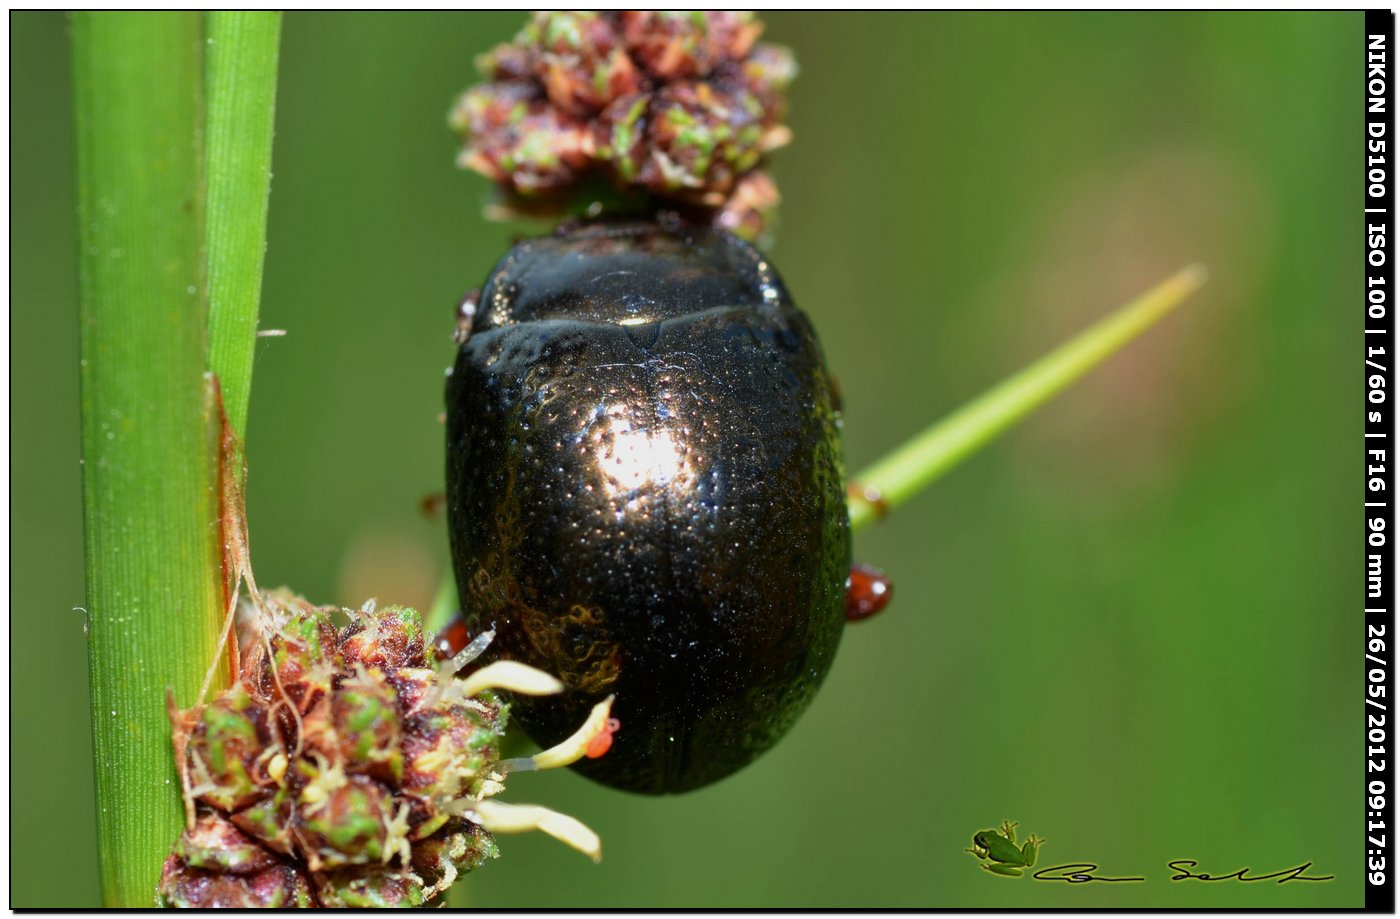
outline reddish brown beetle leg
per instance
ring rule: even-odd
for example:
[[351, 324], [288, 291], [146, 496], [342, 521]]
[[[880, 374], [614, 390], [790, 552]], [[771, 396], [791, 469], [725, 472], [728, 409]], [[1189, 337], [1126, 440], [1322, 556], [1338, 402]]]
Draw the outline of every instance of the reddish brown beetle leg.
[[879, 489], [873, 486], [867, 486], [851, 481], [847, 486], [848, 502], [861, 502], [867, 504], [872, 508], [877, 519], [885, 517], [889, 512], [890, 508]]
[[453, 337], [454, 344], [460, 345], [466, 342], [471, 334], [474, 318], [480, 299], [481, 290], [478, 288], [468, 292], [459, 302], [456, 310]]
[[464, 649], [472, 638], [460, 611], [455, 614], [450, 622], [439, 632], [434, 640], [434, 648], [439, 658], [443, 660], [449, 659]]
[[609, 718], [603, 730], [592, 738], [588, 745], [585, 756], [591, 759], [595, 759], [605, 755], [612, 746], [613, 736], [620, 728], [620, 721], [615, 718]]
[[851, 569], [847, 582], [846, 603], [846, 618], [849, 623], [869, 618], [884, 609], [892, 597], [892, 582], [884, 573], [872, 567], [856, 564]]

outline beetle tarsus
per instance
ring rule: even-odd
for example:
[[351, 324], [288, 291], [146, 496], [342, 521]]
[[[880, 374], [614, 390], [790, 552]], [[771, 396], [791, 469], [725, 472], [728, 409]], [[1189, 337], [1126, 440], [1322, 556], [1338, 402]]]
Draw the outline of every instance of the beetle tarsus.
[[869, 566], [853, 564], [847, 580], [846, 595], [846, 620], [852, 622], [864, 620], [882, 611], [888, 604], [892, 596], [892, 583], [889, 577], [879, 570]]
[[479, 301], [481, 292], [479, 287], [468, 292], [458, 303], [455, 315], [456, 319], [453, 334], [453, 342], [459, 346], [467, 341], [471, 335], [472, 327]]
[[870, 506], [874, 512], [876, 519], [882, 519], [888, 515], [891, 508], [878, 487], [852, 482], [847, 485], [848, 500], [852, 502], [861, 502]]

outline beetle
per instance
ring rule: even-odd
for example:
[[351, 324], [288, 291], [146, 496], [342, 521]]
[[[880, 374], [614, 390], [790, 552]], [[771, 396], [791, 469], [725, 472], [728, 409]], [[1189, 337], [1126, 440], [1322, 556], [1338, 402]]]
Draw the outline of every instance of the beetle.
[[574, 766], [604, 784], [643, 793], [679, 792], [704, 786], [735, 772], [773, 745], [809, 704], [832, 663], [846, 621], [847, 589], [872, 592], [868, 576], [852, 584], [850, 530], [834, 391], [816, 335], [769, 260], [751, 245], [725, 232], [669, 219], [566, 223], [549, 236], [520, 241], [496, 265], [477, 299], [466, 300], [459, 314], [458, 353], [447, 383], [447, 513], [454, 570], [468, 632], [496, 629], [487, 657], [515, 659], [560, 676], [568, 689], [559, 697], [515, 699], [514, 716], [536, 742], [547, 746], [567, 736], [595, 702], [613, 692], [620, 728], [607, 755]]

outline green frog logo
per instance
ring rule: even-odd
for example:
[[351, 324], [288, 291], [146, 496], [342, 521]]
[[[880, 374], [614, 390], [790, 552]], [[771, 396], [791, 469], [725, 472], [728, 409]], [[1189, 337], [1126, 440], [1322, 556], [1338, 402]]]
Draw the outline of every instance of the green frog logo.
[[1016, 844], [1015, 828], [1018, 824], [1004, 820], [999, 830], [984, 830], [973, 834], [972, 847], [966, 850], [982, 861], [981, 867], [989, 872], [1006, 877], [1020, 877], [1025, 869], [1035, 865], [1039, 847], [1046, 841], [1032, 834], [1019, 849]]

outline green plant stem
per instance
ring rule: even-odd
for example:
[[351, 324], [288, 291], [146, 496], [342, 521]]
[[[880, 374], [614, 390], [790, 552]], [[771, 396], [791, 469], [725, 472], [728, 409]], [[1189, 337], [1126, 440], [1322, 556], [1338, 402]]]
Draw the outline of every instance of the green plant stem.
[[215, 643], [222, 612], [218, 523], [216, 425], [205, 381], [206, 314], [202, 257], [202, 35], [199, 14], [94, 12], [74, 16], [73, 39], [80, 217], [80, 294], [84, 512], [88, 623], [101, 882], [107, 906], [150, 907], [163, 858], [181, 827], [179, 783], [173, 767], [164, 695], [169, 686], [184, 700], [196, 692]]
[[228, 421], [240, 439], [245, 436], [264, 257], [281, 14], [277, 12], [213, 12], [207, 13], [205, 70], [207, 98], [206, 145], [207, 216], [206, 249], [209, 296], [209, 367], [219, 378]]
[[850, 506], [850, 523], [855, 531], [901, 505], [980, 449], [1022, 418], [1146, 331], [1204, 283], [1207, 274], [1202, 267], [1191, 265], [938, 422], [856, 476], [855, 480], [867, 494], [878, 495], [879, 501], [852, 499]]
[[431, 633], [439, 632], [449, 624], [459, 607], [456, 581], [450, 568], [444, 573], [431, 605], [424, 618], [425, 628]]

